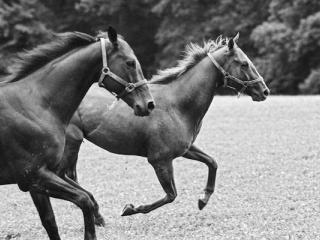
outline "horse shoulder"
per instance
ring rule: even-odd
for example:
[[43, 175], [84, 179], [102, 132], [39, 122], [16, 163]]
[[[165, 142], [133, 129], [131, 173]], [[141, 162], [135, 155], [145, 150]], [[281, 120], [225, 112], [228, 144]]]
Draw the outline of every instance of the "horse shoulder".
[[31, 109], [26, 106], [29, 104], [21, 105], [18, 98], [17, 96], [17, 102], [1, 103], [0, 106], [1, 111], [0, 118], [0, 133], [1, 131], [0, 143], [2, 150], [1, 152], [6, 161], [14, 161], [25, 162], [29, 165], [39, 164], [44, 158], [49, 160], [48, 164], [55, 161], [57, 156], [62, 155], [65, 138], [64, 136], [65, 132], [65, 128], [54, 115], [47, 109], [41, 108], [41, 106], [35, 110], [31, 111]]
[[153, 114], [158, 115], [155, 117], [153, 117], [153, 121], [149, 123], [149, 128], [148, 130], [150, 139], [149, 142], [149, 152], [148, 154], [150, 159], [171, 159], [175, 158], [184, 154], [191, 145], [192, 141], [192, 136], [189, 132], [188, 127], [181, 117], [173, 111], [162, 111], [161, 114], [157, 113], [155, 109]]

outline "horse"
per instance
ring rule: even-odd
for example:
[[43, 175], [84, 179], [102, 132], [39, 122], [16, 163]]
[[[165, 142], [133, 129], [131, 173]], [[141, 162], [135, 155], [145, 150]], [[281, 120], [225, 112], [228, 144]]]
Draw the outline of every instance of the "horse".
[[[149, 81], [149, 87], [158, 105], [148, 117], [140, 118], [128, 114], [126, 105], [122, 103], [117, 104], [114, 108], [108, 111], [101, 107], [101, 102], [111, 102], [110, 97], [102, 94], [96, 86], [92, 87], [78, 108], [67, 129], [67, 137], [63, 159], [67, 175], [77, 182], [76, 165], [80, 147], [84, 139], [112, 153], [127, 155], [134, 155], [146, 157], [154, 169], [160, 183], [166, 194], [165, 197], [153, 203], [136, 207], [129, 203], [123, 209], [122, 216], [130, 215], [138, 213], [147, 213], [153, 210], [173, 201], [177, 196], [173, 173], [172, 161], [176, 158], [182, 156], [188, 159], [199, 161], [207, 165], [208, 169], [208, 177], [203, 197], [199, 198], [198, 205], [200, 210], [206, 206], [214, 190], [217, 168], [217, 162], [210, 156], [193, 144], [200, 130], [202, 120], [208, 109], [218, 88], [225, 87], [233, 88], [236, 92], [250, 95], [253, 101], [262, 101], [266, 99], [270, 92], [264, 81], [251, 61], [236, 43], [239, 37], [238, 33], [234, 38], [228, 39], [219, 38], [215, 41], [207, 41], [203, 47], [196, 44], [189, 45], [186, 49], [186, 56], [180, 61], [176, 67], [161, 71]], [[98, 213], [97, 217], [102, 217]]]
[[[36, 206], [42, 222], [51, 240], [61, 240], [56, 225], [48, 227], [47, 222], [55, 221], [54, 214], [46, 215], [47, 211], [52, 209], [49, 197], [57, 198], [73, 202], [83, 211], [85, 229], [84, 234], [84, 240], [96, 240], [94, 221], [94, 204], [91, 199], [91, 194], [85, 190], [74, 181], [64, 176], [61, 172], [61, 166], [65, 140], [66, 130], [71, 118], [91, 85], [99, 80], [99, 85], [105, 89], [115, 94], [133, 108], [136, 115], [148, 115], [154, 107], [154, 102], [142, 73], [140, 65], [133, 51], [127, 42], [117, 35], [116, 29], [109, 27], [108, 34], [102, 32], [96, 37], [77, 32], [71, 32], [58, 35], [51, 42], [41, 45], [22, 55], [20, 60], [13, 66], [13, 73], [1, 82], [0, 89], [0, 185], [9, 184], [17, 184], [22, 191], [29, 191]], [[45, 208], [41, 207], [39, 203], [45, 203]]]

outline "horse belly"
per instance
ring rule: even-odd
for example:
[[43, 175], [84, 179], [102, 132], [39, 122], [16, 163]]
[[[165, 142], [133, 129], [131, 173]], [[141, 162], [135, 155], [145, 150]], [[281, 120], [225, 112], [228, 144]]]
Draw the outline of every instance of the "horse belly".
[[153, 159], [173, 159], [177, 157], [181, 156], [188, 150], [192, 143], [192, 137], [187, 129], [185, 125], [181, 120], [173, 118], [169, 120], [161, 122], [158, 122], [157, 126], [152, 130], [152, 134], [148, 134], [152, 138], [148, 141], [149, 143], [149, 147], [148, 158]]
[[11, 184], [15, 183], [15, 181], [13, 175], [10, 170], [10, 168], [6, 165], [8, 164], [6, 164], [0, 160], [0, 185]]
[[122, 134], [122, 132], [121, 131], [117, 132], [117, 131], [112, 130], [110, 131], [96, 131], [85, 138], [94, 144], [108, 151], [116, 154], [133, 155], [145, 156], [145, 152], [147, 151], [144, 150], [145, 146], [141, 143], [144, 142], [142, 137], [137, 137], [134, 135], [126, 134], [128, 133]]

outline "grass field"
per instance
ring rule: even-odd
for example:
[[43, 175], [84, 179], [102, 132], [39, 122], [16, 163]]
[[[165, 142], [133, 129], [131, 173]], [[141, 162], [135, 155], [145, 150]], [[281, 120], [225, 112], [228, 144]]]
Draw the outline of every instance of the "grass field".
[[[216, 97], [204, 120], [203, 126], [196, 143], [203, 150], [216, 158], [219, 166], [215, 193], [205, 209], [200, 212], [197, 208], [197, 200], [204, 187], [207, 176], [207, 168], [202, 164], [181, 158], [174, 162], [176, 183], [178, 192], [176, 201], [146, 215], [138, 215], [122, 218], [119, 214], [126, 203], [140, 204], [149, 203], [163, 196], [163, 192], [151, 167], [146, 160], [138, 157], [128, 157], [111, 154], [87, 142], [82, 146], [78, 168], [80, 183], [94, 194], [99, 203], [107, 224], [107, 228], [97, 228], [98, 239], [134, 239], [138, 240], [169, 239], [291, 239], [320, 239], [320, 96], [315, 97], [270, 97], [267, 101], [260, 103], [253, 103], [250, 98]], [[37, 240], [48, 239], [28, 193], [20, 192], [17, 186], [0, 186], [0, 239], [30, 239]], [[63, 240], [83, 239], [83, 221], [81, 211], [70, 203], [58, 200], [52, 200], [61, 236]]]

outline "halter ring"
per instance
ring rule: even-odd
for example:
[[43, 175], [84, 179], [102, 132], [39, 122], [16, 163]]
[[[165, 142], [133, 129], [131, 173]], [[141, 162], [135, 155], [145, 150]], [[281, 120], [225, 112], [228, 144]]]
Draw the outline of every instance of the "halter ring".
[[109, 67], [105, 66], [104, 66], [101, 71], [102, 71], [102, 74], [107, 75], [110, 71]]
[[128, 84], [125, 89], [127, 93], [129, 93], [133, 91], [133, 89], [134, 91], [136, 87], [134, 83], [128, 83]]

